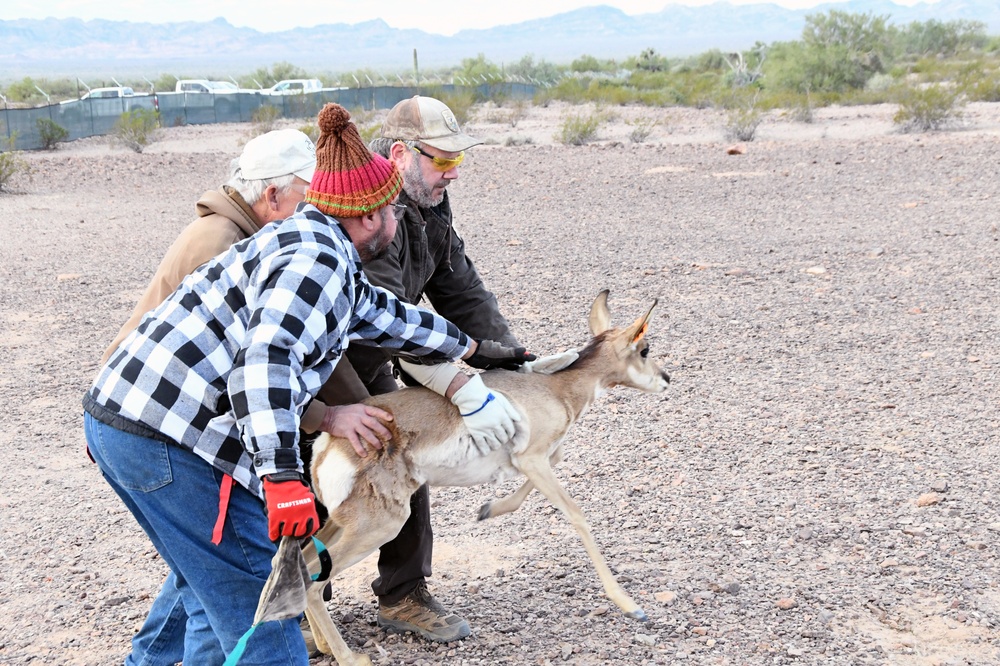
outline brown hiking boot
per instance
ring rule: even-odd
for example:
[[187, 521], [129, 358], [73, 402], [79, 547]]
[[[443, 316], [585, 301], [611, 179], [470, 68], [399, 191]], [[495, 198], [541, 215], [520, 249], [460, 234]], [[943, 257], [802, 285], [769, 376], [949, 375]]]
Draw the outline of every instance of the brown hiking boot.
[[464, 619], [443, 607], [428, 591], [425, 583], [421, 582], [412, 592], [395, 605], [386, 605], [380, 604], [377, 623], [388, 631], [400, 633], [410, 631], [432, 641], [441, 642], [450, 642], [468, 637], [471, 632], [469, 625]]

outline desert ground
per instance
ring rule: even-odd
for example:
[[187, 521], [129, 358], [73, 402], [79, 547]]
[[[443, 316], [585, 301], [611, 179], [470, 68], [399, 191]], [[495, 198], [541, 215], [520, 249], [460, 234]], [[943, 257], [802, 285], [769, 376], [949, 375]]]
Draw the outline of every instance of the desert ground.
[[[811, 124], [772, 111], [741, 153], [723, 136], [724, 114], [711, 110], [614, 108], [591, 145], [565, 146], [552, 140], [564, 117], [582, 109], [556, 104], [513, 118], [506, 109], [478, 108], [466, 129], [488, 141], [473, 150], [451, 192], [460, 234], [523, 344], [542, 355], [585, 344], [589, 303], [605, 287], [616, 323], [629, 323], [659, 298], [649, 334], [652, 354], [672, 376], [668, 393], [652, 396], [617, 387], [599, 399], [570, 434], [558, 476], [585, 511], [606, 557], [623, 585], [650, 616], [646, 624], [627, 619], [607, 600], [573, 527], [536, 492], [517, 513], [477, 523], [479, 504], [518, 486], [433, 489], [436, 544], [431, 591], [470, 620], [473, 636], [447, 646], [385, 633], [376, 627], [372, 558], [337, 577], [329, 609], [349, 643], [379, 664], [702, 664], [720, 665], [797, 664], [928, 666], [1000, 664], [1000, 213], [1000, 104], [971, 105], [951, 131], [907, 135], [894, 130], [892, 106], [817, 109]], [[247, 125], [168, 128], [140, 155], [96, 137], [25, 155], [34, 173], [0, 195], [0, 504], [0, 664], [120, 665], [167, 571], [152, 546], [84, 453], [80, 399], [98, 371], [98, 358], [133, 306], [167, 247], [193, 216], [196, 198], [223, 182]], [[644, 143], [630, 143], [628, 134], [640, 119], [658, 122]]]

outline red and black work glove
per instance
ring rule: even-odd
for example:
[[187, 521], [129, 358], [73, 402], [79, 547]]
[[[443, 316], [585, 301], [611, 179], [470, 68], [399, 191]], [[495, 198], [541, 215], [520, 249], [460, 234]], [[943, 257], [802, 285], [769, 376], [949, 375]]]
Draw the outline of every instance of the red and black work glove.
[[508, 347], [498, 342], [487, 340], [477, 341], [477, 349], [465, 362], [474, 368], [483, 369], [500, 368], [515, 371], [526, 362], [536, 360], [536, 355], [527, 352], [525, 347]]
[[315, 497], [300, 473], [292, 470], [266, 475], [263, 479], [269, 538], [273, 541], [279, 540], [281, 536], [304, 537], [313, 535], [320, 527]]

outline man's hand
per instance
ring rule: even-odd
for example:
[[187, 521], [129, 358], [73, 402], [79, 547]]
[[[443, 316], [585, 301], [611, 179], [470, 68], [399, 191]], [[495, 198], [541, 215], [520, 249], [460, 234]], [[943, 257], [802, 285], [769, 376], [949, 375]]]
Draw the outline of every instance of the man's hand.
[[480, 369], [500, 368], [508, 370], [516, 370], [526, 362], [535, 360], [536, 356], [527, 352], [525, 347], [507, 347], [497, 342], [489, 340], [477, 341], [476, 351], [464, 361], [470, 366]]
[[579, 356], [578, 350], [571, 349], [561, 353], [541, 357], [536, 360], [525, 363], [518, 368], [518, 372], [525, 373], [552, 374], [566, 368], [577, 360]]
[[391, 433], [381, 422], [393, 421], [393, 414], [379, 408], [362, 404], [353, 404], [340, 406], [328, 406], [320, 429], [334, 436], [347, 439], [360, 457], [366, 457], [368, 453], [365, 443], [377, 450], [382, 449], [382, 441], [390, 439]]
[[266, 475], [263, 479], [269, 538], [276, 542], [281, 536], [300, 537], [310, 536], [318, 530], [319, 522], [314, 495], [300, 473], [287, 471]]
[[515, 422], [520, 421], [522, 417], [503, 394], [491, 391], [483, 384], [481, 376], [475, 374], [463, 387], [456, 391], [451, 400], [458, 407], [466, 426], [471, 433], [474, 444], [481, 454], [485, 455], [498, 448], [511, 439], [515, 432]]

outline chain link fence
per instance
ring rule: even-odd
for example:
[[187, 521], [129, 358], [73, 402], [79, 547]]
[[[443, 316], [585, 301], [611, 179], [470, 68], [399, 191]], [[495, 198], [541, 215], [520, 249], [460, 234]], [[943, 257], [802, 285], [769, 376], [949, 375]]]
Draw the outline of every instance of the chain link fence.
[[281, 118], [315, 118], [326, 103], [335, 102], [349, 109], [388, 109], [400, 101], [418, 94], [449, 95], [460, 93], [472, 93], [479, 99], [532, 99], [537, 88], [534, 84], [507, 82], [475, 86], [441, 85], [428, 92], [427, 86], [390, 86], [340, 89], [284, 95], [270, 95], [252, 91], [225, 93], [185, 93], [167, 92], [116, 98], [98, 98], [67, 101], [34, 108], [5, 108], [0, 111], [0, 139], [13, 139], [13, 148], [21, 151], [43, 148], [38, 119], [48, 119], [67, 130], [69, 140], [112, 133], [116, 122], [123, 113], [140, 108], [158, 111], [161, 126], [166, 127], [194, 124], [249, 122], [260, 107], [269, 106], [278, 109]]

